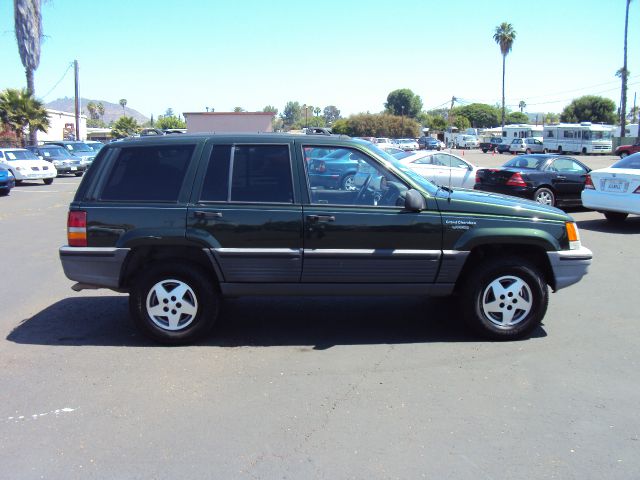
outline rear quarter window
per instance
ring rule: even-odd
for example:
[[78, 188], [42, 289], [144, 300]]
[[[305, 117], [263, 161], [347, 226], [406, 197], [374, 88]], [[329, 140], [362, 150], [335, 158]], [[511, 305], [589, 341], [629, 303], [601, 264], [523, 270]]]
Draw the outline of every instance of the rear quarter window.
[[133, 147], [123, 148], [110, 169], [99, 199], [109, 201], [145, 201], [176, 202], [195, 147], [195, 145], [168, 145], [164, 146]]

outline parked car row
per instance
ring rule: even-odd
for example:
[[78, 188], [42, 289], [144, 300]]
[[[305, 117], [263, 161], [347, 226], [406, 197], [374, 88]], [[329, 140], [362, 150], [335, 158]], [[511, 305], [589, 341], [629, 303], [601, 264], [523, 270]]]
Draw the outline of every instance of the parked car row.
[[0, 148], [0, 196], [8, 195], [14, 186], [24, 181], [41, 180], [48, 185], [52, 183], [55, 177], [64, 174], [69, 174], [77, 176], [82, 176], [92, 163], [97, 153], [104, 145], [99, 142], [59, 141], [48, 141], [43, 144], [24, 148]]

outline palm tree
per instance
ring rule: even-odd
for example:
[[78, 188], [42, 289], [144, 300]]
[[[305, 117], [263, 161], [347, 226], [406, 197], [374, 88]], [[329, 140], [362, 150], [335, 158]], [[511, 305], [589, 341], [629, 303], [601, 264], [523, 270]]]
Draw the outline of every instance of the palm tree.
[[[15, 32], [21, 61], [25, 69], [27, 84], [27, 92], [31, 95], [35, 95], [34, 78], [34, 72], [39, 66], [41, 46], [42, 31], [41, 12], [41, 0], [14, 0], [14, 14]], [[37, 131], [30, 131], [30, 144], [37, 144]]]
[[502, 128], [504, 128], [505, 122], [505, 76], [506, 56], [511, 50], [516, 37], [516, 32], [511, 24], [506, 22], [504, 22], [495, 28], [495, 31], [493, 37], [494, 41], [499, 45], [501, 53], [503, 57], [502, 67], [502, 100], [501, 123]]
[[99, 115], [101, 120], [104, 121], [103, 115], [104, 117], [105, 110], [104, 106], [102, 102], [100, 102], [96, 105], [96, 109]]
[[29, 129], [30, 133], [40, 131], [46, 132], [50, 124], [48, 114], [42, 102], [36, 99], [25, 89], [6, 89], [0, 95], [0, 123], [4, 124], [10, 129], [15, 132], [17, 140], [22, 147], [24, 143], [25, 130]]
[[91, 119], [93, 120], [97, 119], [97, 108], [96, 104], [92, 101], [89, 101], [86, 107], [89, 113]]
[[525, 102], [521, 100], [519, 103], [519, 107], [522, 114], [525, 107], [526, 109], [526, 104]]
[[628, 72], [627, 65], [627, 45], [628, 23], [630, 0], [626, 0], [625, 28], [624, 33], [624, 53], [623, 66], [621, 70], [619, 70], [622, 81], [621, 92], [620, 119], [620, 127], [621, 137], [625, 137], [626, 119], [627, 89]]
[[125, 111], [125, 107], [127, 103], [127, 100], [123, 98], [119, 100], [119, 104], [122, 106], [123, 110], [123, 116], [127, 115], [126, 114]]

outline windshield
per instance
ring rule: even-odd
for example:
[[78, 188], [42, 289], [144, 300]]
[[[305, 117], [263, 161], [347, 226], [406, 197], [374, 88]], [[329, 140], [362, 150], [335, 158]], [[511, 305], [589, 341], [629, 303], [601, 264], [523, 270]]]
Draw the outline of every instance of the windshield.
[[612, 132], [610, 131], [584, 131], [583, 134], [583, 139], [600, 140], [611, 140], [612, 136]]
[[41, 148], [40, 151], [41, 156], [45, 158], [68, 159], [73, 158], [70, 153], [67, 152], [64, 148], [60, 147], [56, 147], [54, 148]]
[[18, 160], [40, 160], [33, 152], [26, 150], [8, 150], [10, 151], [5, 151], [5, 155], [7, 160], [11, 161]]
[[385, 160], [395, 168], [403, 173], [421, 187], [425, 190], [432, 194], [435, 194], [437, 187], [436, 185], [404, 165], [391, 155], [384, 151], [372, 145], [369, 149]]
[[100, 143], [90, 143], [92, 144], [87, 144], [93, 151], [97, 152], [102, 148], [104, 147], [104, 144]]
[[65, 146], [69, 151], [76, 152], [92, 152], [93, 150], [87, 145], [81, 142], [76, 142], [78, 143], [69, 144], [65, 144]]

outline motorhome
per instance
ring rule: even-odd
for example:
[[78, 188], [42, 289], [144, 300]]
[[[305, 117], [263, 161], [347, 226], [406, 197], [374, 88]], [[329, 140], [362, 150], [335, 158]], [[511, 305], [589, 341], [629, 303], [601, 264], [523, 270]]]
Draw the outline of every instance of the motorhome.
[[579, 124], [564, 124], [548, 125], [544, 126], [543, 136], [544, 152], [573, 153], [581, 153], [585, 154], [596, 153], [607, 154], [612, 152], [612, 140], [613, 126], [607, 125], [593, 124], [589, 122], [583, 122]]
[[507, 143], [511, 143], [514, 138], [536, 138], [542, 141], [543, 137], [543, 127], [538, 125], [518, 124], [513, 124], [509, 125], [505, 125], [502, 131], [502, 137], [507, 140]]

